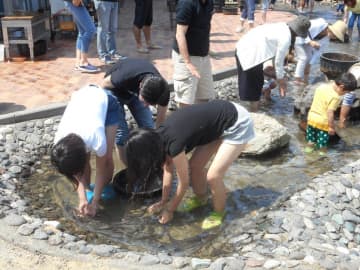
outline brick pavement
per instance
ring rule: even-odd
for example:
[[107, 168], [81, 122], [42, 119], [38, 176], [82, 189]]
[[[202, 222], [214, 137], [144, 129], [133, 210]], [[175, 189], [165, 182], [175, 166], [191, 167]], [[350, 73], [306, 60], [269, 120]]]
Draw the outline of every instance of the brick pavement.
[[[75, 40], [68, 37], [62, 37], [58, 34], [56, 40], [49, 45], [50, 49], [45, 55], [36, 58], [34, 62], [28, 60], [23, 62], [0, 62], [0, 114], [21, 110], [36, 108], [54, 103], [67, 101], [73, 91], [88, 83], [100, 83], [106, 69], [97, 58], [96, 51], [96, 39], [93, 40], [89, 53], [91, 63], [100, 66], [102, 71], [97, 74], [87, 74], [74, 71]], [[117, 36], [117, 44], [120, 53], [127, 56], [144, 58], [152, 61], [167, 80], [172, 80], [171, 48], [175, 31], [170, 29], [170, 22], [165, 0], [154, 0], [154, 22], [152, 28], [153, 42], [164, 47], [160, 50], [152, 50], [149, 55], [136, 53], [135, 42], [132, 33], [132, 28], [134, 1], [126, 0], [120, 10], [119, 29]], [[224, 15], [220, 13], [215, 13], [212, 20], [211, 39], [211, 50], [217, 53], [219, 57], [211, 59], [213, 72], [221, 71], [235, 66], [234, 53], [235, 45], [240, 36], [235, 30], [239, 23], [240, 15]], [[289, 21], [294, 15], [287, 11], [268, 11], [268, 22]], [[260, 19], [260, 11], [256, 10], [256, 21]]]

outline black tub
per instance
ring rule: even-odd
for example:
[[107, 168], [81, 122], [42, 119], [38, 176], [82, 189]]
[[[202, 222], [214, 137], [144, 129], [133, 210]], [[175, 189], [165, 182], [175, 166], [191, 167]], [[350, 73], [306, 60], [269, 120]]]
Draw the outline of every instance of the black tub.
[[127, 197], [138, 198], [148, 198], [153, 197], [160, 196], [162, 192], [162, 174], [151, 176], [155, 178], [151, 185], [140, 185], [143, 183], [136, 183], [135, 186], [137, 190], [137, 191], [133, 192], [128, 190], [126, 174], [126, 169], [119, 171], [114, 177], [112, 183], [113, 186], [116, 191], [123, 196]]
[[341, 74], [348, 71], [350, 67], [360, 61], [359, 57], [349, 54], [334, 52], [331, 52], [327, 53], [323, 53], [320, 57], [320, 69], [328, 78], [329, 79], [334, 79]]

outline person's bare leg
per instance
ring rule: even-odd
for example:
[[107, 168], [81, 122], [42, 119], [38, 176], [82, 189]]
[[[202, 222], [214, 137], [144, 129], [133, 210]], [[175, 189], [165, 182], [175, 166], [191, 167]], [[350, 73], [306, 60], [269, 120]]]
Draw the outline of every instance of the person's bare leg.
[[80, 58], [80, 65], [87, 65], [89, 64], [88, 59], [88, 53], [81, 52], [80, 55], [81, 55]]
[[207, 196], [207, 179], [206, 181], [207, 174], [207, 170], [205, 167], [208, 162], [211, 158], [214, 153], [216, 152], [222, 141], [221, 140], [217, 140], [202, 146], [198, 146], [193, 153], [191, 159], [190, 157], [189, 163], [191, 175], [190, 179], [193, 191], [196, 196], [200, 199], [205, 199]]
[[81, 51], [78, 49], [76, 49], [76, 67], [81, 65], [82, 64], [81, 61]]
[[310, 64], [307, 64], [304, 71], [304, 78], [303, 82], [306, 84], [308, 84], [309, 77], [311, 66]]
[[117, 145], [117, 150], [120, 161], [126, 166], [127, 166], [127, 163], [126, 154], [124, 150], [124, 147], [120, 145]]
[[257, 112], [259, 109], [259, 101], [251, 101], [250, 104], [250, 112]]
[[134, 24], [133, 28], [133, 32], [136, 43], [136, 45], [138, 49], [142, 48], [141, 35], [141, 29], [140, 29], [136, 26]]
[[151, 34], [151, 26], [143, 26], [143, 31], [147, 47], [150, 47], [152, 45]]
[[226, 199], [226, 190], [223, 179], [225, 174], [227, 170], [235, 159], [237, 159], [240, 154], [245, 148], [245, 144], [236, 145], [232, 144], [222, 143], [219, 147], [217, 152], [209, 168], [207, 175], [207, 181], [210, 186], [211, 192], [212, 194], [214, 211], [219, 213], [223, 213], [225, 209]]

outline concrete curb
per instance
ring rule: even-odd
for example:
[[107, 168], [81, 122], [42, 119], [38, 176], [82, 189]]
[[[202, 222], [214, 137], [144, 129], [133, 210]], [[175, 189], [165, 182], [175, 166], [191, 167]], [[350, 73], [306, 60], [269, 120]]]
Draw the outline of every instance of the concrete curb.
[[[33, 109], [29, 109], [27, 110], [14, 112], [6, 114], [0, 115], [0, 125], [14, 124], [17, 123], [37, 119], [46, 118], [54, 116], [60, 115], [64, 112], [67, 102], [63, 102], [59, 103], [55, 103]], [[217, 81], [236, 75], [237, 71], [236, 66], [231, 68], [222, 70], [218, 72], [213, 73], [213, 81]], [[168, 81], [171, 91], [173, 91], [173, 81]]]

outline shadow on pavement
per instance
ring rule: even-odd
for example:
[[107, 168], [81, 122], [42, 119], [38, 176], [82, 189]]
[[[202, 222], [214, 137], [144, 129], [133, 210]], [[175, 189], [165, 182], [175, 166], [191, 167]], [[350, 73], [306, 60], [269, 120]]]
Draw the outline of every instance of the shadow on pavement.
[[0, 115], [3, 114], [11, 113], [13, 112], [25, 110], [26, 108], [25, 106], [16, 104], [16, 103], [5, 102], [1, 102], [0, 105]]

